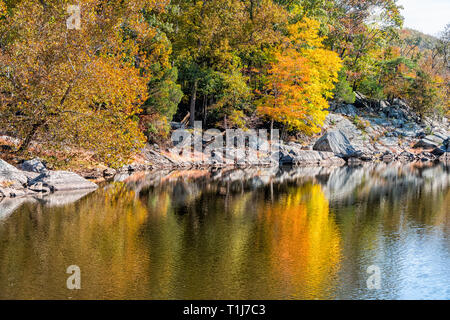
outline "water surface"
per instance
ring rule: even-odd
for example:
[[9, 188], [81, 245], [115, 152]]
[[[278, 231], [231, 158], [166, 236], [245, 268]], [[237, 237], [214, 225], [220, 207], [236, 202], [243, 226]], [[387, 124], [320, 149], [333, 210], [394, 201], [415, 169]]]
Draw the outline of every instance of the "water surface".
[[[415, 164], [373, 164], [364, 167], [226, 170], [208, 171], [166, 171], [119, 176], [92, 193], [55, 194], [44, 198], [6, 199], [0, 202], [0, 299], [292, 299], [450, 299], [450, 169], [442, 165], [430, 166]], [[66, 268], [77, 264], [81, 270], [81, 290], [68, 290]], [[373, 290], [367, 289], [367, 267], [377, 265], [381, 271], [381, 289]]]

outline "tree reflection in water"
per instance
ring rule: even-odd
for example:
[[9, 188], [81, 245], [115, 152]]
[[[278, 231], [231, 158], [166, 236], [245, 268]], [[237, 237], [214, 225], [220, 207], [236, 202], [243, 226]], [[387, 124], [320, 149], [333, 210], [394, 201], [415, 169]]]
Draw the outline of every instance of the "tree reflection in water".
[[[223, 298], [264, 299], [403, 298], [450, 298], [450, 245], [450, 211], [450, 169], [442, 165], [430, 166], [419, 164], [374, 164], [362, 167], [275, 169], [247, 169], [172, 171], [117, 176], [116, 181], [106, 184], [91, 194], [67, 196], [54, 195], [47, 198], [13, 199], [0, 202], [0, 298], [127, 298], [134, 299], [195, 298], [206, 299]], [[379, 265], [384, 273], [382, 290], [372, 291], [366, 288], [366, 268], [373, 264]], [[70, 291], [65, 286], [67, 265], [79, 265], [82, 273], [82, 290]]]

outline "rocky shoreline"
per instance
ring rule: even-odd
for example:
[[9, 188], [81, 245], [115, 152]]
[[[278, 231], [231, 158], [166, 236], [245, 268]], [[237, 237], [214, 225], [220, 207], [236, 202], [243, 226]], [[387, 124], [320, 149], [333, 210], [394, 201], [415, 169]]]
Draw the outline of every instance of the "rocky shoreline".
[[[449, 130], [448, 119], [444, 117], [438, 120], [429, 118], [422, 119], [405, 103], [401, 100], [397, 99], [392, 102], [371, 100], [358, 93], [354, 104], [331, 104], [321, 135], [316, 137], [309, 138], [305, 137], [304, 143], [290, 142], [277, 145], [278, 154], [267, 158], [259, 158], [253, 161], [244, 156], [239, 163], [227, 158], [226, 148], [221, 149], [213, 156], [206, 154], [197, 155], [196, 160], [175, 157], [167, 150], [161, 150], [158, 145], [146, 146], [142, 151], [140, 160], [118, 170], [121, 172], [172, 168], [179, 169], [208, 167], [249, 166], [290, 165], [296, 166], [315, 165], [323, 166], [351, 164], [366, 162], [380, 161], [389, 162], [393, 161], [410, 162], [418, 161], [425, 162], [441, 161], [446, 162], [450, 161]], [[183, 128], [180, 123], [173, 123], [174, 128]]]
[[[380, 161], [387, 162], [397, 161], [404, 162], [450, 162], [449, 128], [447, 119], [443, 118], [438, 121], [427, 118], [422, 119], [400, 100], [390, 103], [386, 101], [370, 101], [358, 93], [355, 104], [331, 104], [321, 135], [310, 138], [305, 138], [302, 144], [296, 142], [280, 143], [275, 144], [277, 152], [264, 156], [253, 158], [247, 156], [248, 150], [235, 149], [240, 154], [239, 161], [228, 155], [227, 148], [216, 149], [212, 152], [195, 153], [189, 158], [184, 158], [156, 145], [146, 145], [132, 163], [116, 170], [107, 167], [80, 170], [76, 172], [48, 170], [44, 163], [39, 158], [21, 162], [17, 168], [0, 159], [0, 197], [18, 197], [33, 194], [47, 194], [59, 191], [96, 189], [97, 185], [92, 180], [109, 179], [116, 175], [132, 172], [168, 169], [191, 169], [233, 167], [268, 167], [281, 165], [298, 166], [332, 166], [355, 165], [363, 163]], [[209, 141], [203, 141], [203, 146], [207, 145]], [[176, 122], [173, 127], [181, 127]]]
[[88, 190], [94, 190], [97, 188], [96, 184], [88, 180], [73, 172], [65, 171], [54, 171], [48, 170], [45, 166], [39, 159], [35, 159], [23, 162], [20, 166], [21, 170], [0, 159], [0, 198], [5, 197], [18, 197], [39, 194], [43, 195], [53, 193], [59, 191]]

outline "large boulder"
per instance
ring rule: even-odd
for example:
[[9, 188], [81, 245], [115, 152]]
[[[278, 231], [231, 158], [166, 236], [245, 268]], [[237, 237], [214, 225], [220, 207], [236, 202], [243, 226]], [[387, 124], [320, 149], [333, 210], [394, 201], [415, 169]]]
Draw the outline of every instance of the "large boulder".
[[427, 135], [427, 136], [419, 140], [414, 146], [414, 148], [434, 149], [438, 147], [445, 142], [445, 138], [439, 135]]
[[28, 178], [19, 170], [15, 167], [0, 159], [0, 187], [4, 188], [17, 189], [21, 189], [28, 183]]
[[80, 190], [87, 189], [96, 189], [97, 185], [91, 181], [87, 180], [75, 173], [66, 171], [49, 171], [41, 174], [29, 182], [30, 190], [34, 186], [40, 189], [43, 188], [49, 188], [52, 192], [55, 191]]
[[47, 172], [48, 170], [43, 162], [38, 158], [33, 158], [35, 159], [25, 161], [20, 164], [20, 168], [25, 171], [31, 172], [42, 173]]
[[0, 172], [7, 171], [13, 171], [18, 172], [19, 170], [15, 167], [4, 161], [5, 160], [0, 159]]
[[337, 156], [346, 159], [353, 157], [358, 157], [360, 154], [351, 144], [349, 140], [341, 130], [335, 131], [330, 131], [325, 134], [318, 140], [316, 142], [313, 147], [313, 150], [319, 151], [330, 152], [334, 153]]
[[441, 146], [436, 148], [431, 152], [433, 155], [440, 157], [439, 156], [443, 155], [447, 151], [445, 146]]
[[320, 165], [324, 166], [337, 165], [341, 165], [346, 164], [344, 160], [336, 156], [330, 152], [323, 152], [308, 150], [293, 150], [287, 154], [283, 155], [280, 160], [280, 164], [285, 165], [293, 165], [297, 166], [312, 165]]

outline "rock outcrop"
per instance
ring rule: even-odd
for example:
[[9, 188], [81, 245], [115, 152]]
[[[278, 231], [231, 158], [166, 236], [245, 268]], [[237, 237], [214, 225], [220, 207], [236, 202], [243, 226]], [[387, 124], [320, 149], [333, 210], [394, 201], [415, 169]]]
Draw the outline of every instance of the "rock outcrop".
[[26, 161], [27, 164], [22, 163], [22, 168], [26, 168], [31, 171], [22, 171], [0, 159], [0, 197], [17, 197], [39, 193], [51, 193], [55, 191], [82, 190], [92, 190], [97, 188], [96, 184], [87, 180], [75, 173], [66, 171], [49, 171], [39, 160]]
[[309, 165], [319, 165], [323, 166], [338, 165], [342, 165], [346, 162], [331, 152], [323, 152], [308, 150], [292, 150], [286, 154], [281, 153], [280, 164], [285, 165], [292, 165], [296, 166]]
[[51, 192], [56, 191], [62, 191], [90, 189], [96, 189], [97, 185], [91, 181], [87, 180], [75, 173], [66, 171], [50, 171], [43, 173], [38, 176], [30, 181], [29, 184], [30, 188], [35, 187], [42, 190], [43, 189], [48, 188]]
[[[356, 100], [354, 104], [331, 103], [328, 114], [323, 126], [321, 135], [312, 137], [303, 136], [295, 142], [275, 142], [276, 148], [269, 153], [265, 152], [268, 142], [260, 137], [253, 137], [247, 140], [235, 136], [236, 141], [247, 141], [245, 148], [237, 148], [232, 152], [227, 144], [213, 149], [216, 136], [205, 131], [203, 136], [197, 137], [195, 141], [200, 143], [204, 150], [196, 150], [188, 157], [179, 150], [190, 149], [187, 145], [195, 139], [186, 139], [182, 137], [169, 148], [155, 144], [147, 144], [135, 158], [134, 162], [116, 170], [104, 167], [89, 168], [77, 173], [88, 179], [109, 178], [116, 174], [137, 171], [215, 167], [229, 167], [233, 166], [250, 167], [275, 166], [279, 164], [288, 164], [296, 166], [323, 165], [341, 165], [343, 160], [352, 165], [370, 161], [404, 161], [447, 161], [449, 149], [449, 130], [448, 119], [444, 117], [438, 118], [423, 117], [415, 113], [413, 109], [400, 99], [389, 101], [380, 101], [367, 98], [356, 92]], [[55, 174], [50, 172], [39, 158], [20, 163], [21, 171], [7, 164], [0, 163], [0, 186], [9, 193], [12, 186], [17, 193], [26, 184], [26, 189], [37, 192], [48, 192], [52, 190], [59, 190], [65, 185], [70, 189], [78, 185], [89, 188], [94, 186], [66, 173]], [[185, 128], [183, 124], [172, 123], [172, 129]], [[16, 143], [13, 138], [3, 137], [3, 140]], [[228, 142], [222, 132], [223, 143]]]
[[342, 158], [346, 159], [354, 157], [357, 157], [363, 153], [359, 152], [353, 147], [348, 139], [342, 131], [338, 130], [336, 131], [330, 131], [326, 133], [313, 145], [313, 150], [320, 151], [331, 152], [335, 155]]
[[[331, 104], [323, 129], [326, 134], [335, 131], [340, 131], [348, 140], [353, 148], [360, 153], [356, 158], [365, 161], [379, 160], [386, 161], [414, 161], [418, 160], [425, 161], [434, 161], [442, 157], [443, 153], [448, 151], [449, 127], [447, 118], [436, 118], [422, 117], [414, 112], [404, 101], [397, 99], [390, 101], [380, 101], [368, 99], [362, 95], [358, 94], [355, 104]], [[322, 141], [318, 141], [310, 141], [310, 147]], [[328, 142], [322, 150], [326, 150]]]
[[418, 141], [414, 146], [414, 148], [421, 148], [430, 149], [440, 147], [438, 146], [443, 145], [444, 141], [446, 141], [447, 137], [445, 137], [439, 134], [434, 134], [426, 136]]
[[25, 188], [28, 181], [28, 177], [15, 167], [0, 159], [0, 197], [11, 197], [24, 195], [26, 192]]
[[33, 158], [35, 159], [25, 161], [20, 164], [20, 168], [25, 171], [39, 173], [43, 173], [48, 172], [48, 170], [43, 162], [38, 158]]

